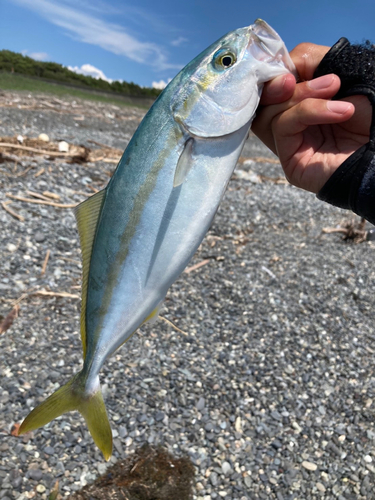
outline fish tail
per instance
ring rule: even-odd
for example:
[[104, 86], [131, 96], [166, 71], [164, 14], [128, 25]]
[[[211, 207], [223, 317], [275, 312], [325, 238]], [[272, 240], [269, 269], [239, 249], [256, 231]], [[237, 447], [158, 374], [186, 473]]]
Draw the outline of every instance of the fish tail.
[[85, 391], [85, 379], [82, 371], [75, 376], [65, 385], [61, 387], [38, 406], [32, 410], [22, 423], [18, 431], [18, 435], [34, 430], [45, 425], [59, 416], [69, 411], [78, 410], [84, 418], [87, 424], [90, 433], [94, 441], [103, 454], [105, 459], [108, 461], [112, 453], [112, 434], [105, 406], [100, 387], [99, 380], [97, 381], [96, 390], [88, 395]]

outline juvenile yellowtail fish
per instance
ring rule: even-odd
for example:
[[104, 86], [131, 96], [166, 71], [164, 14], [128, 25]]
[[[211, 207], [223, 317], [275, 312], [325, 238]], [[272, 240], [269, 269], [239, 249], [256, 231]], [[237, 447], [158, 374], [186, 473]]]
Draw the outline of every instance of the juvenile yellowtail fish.
[[30, 413], [20, 427], [19, 435], [44, 425], [65, 412], [77, 410], [84, 416], [93, 439], [108, 461], [112, 452], [112, 435], [100, 387], [99, 372], [106, 359], [131, 337], [138, 327], [156, 315], [169, 287], [181, 273], [197, 249], [209, 228], [240, 154], [258, 105], [264, 82], [295, 69], [284, 44], [276, 32], [263, 21], [257, 20], [253, 25], [230, 32], [209, 47], [186, 66], [168, 85], [148, 112], [131, 140], [106, 188], [78, 206], [75, 210], [82, 251], [83, 269], [81, 328], [84, 363], [82, 370]]

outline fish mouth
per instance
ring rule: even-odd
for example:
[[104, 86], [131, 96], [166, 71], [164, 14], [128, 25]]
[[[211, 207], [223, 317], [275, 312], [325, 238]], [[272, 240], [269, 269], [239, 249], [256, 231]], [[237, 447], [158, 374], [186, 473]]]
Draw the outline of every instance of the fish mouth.
[[298, 76], [295, 66], [282, 40], [276, 31], [263, 20], [258, 18], [254, 23], [248, 27], [249, 42], [247, 48], [248, 51], [256, 60], [267, 63], [282, 64], [291, 73], [297, 78]]

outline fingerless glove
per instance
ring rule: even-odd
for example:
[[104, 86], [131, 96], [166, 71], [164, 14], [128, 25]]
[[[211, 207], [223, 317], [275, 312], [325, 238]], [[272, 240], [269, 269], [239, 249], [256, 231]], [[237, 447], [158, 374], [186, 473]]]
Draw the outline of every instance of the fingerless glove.
[[331, 73], [337, 74], [341, 80], [341, 86], [339, 91], [333, 99], [340, 99], [353, 95], [363, 95], [367, 96], [372, 106], [372, 122], [370, 128], [370, 137], [369, 142], [354, 153], [335, 171], [317, 195], [318, 198], [331, 204], [342, 208], [350, 209], [375, 225], [375, 48], [370, 42], [360, 45], [353, 45], [345, 38], [341, 38], [329, 51], [318, 66], [314, 74], [314, 78]]

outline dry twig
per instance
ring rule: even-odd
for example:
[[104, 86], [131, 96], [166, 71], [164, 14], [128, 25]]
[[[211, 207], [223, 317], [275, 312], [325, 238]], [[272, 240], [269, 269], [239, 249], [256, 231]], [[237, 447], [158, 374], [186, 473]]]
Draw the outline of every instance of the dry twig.
[[9, 205], [12, 203], [9, 201], [7, 202], [2, 202], [2, 206], [6, 212], [7, 212], [14, 217], [20, 221], [23, 222], [25, 221], [25, 218], [22, 216], [18, 214], [11, 209], [10, 210]]
[[41, 275], [42, 276], [44, 275], [47, 267], [48, 262], [50, 255], [50, 250], [48, 249], [46, 253], [46, 255], [42, 266]]
[[366, 219], [362, 218], [357, 224], [354, 219], [347, 221], [343, 222], [340, 227], [331, 228], [333, 227], [322, 228], [322, 232], [326, 234], [337, 233], [343, 233], [343, 240], [352, 240], [356, 243], [361, 243], [366, 241], [368, 233], [365, 229]]
[[68, 293], [69, 292], [54, 292], [43, 290], [32, 289], [22, 294], [12, 305], [13, 307], [18, 305], [19, 304], [25, 299], [29, 297], [36, 296], [47, 297], [66, 298], [79, 299], [80, 295]]
[[69, 156], [67, 157], [72, 156], [72, 154], [61, 152], [51, 151], [39, 149], [21, 145], [20, 144], [4, 143], [0, 142], [0, 147], [7, 148], [17, 149], [21, 150], [35, 153], [43, 155], [56, 156], [64, 157]]
[[172, 328], [186, 336], [189, 334], [180, 329], [169, 320], [166, 318], [162, 316], [159, 316], [160, 320], [161, 319], [171, 326]]
[[39, 290], [29, 294], [31, 295], [35, 295], [48, 297], [52, 297], [69, 298], [80, 299], [80, 296], [76, 294], [72, 294], [67, 292], [54, 292], [43, 290]]
[[192, 266], [185, 269], [184, 273], [188, 274], [193, 271], [198, 269], [201, 267], [202, 267], [210, 262], [210, 259], [206, 259]]
[[35, 172], [34, 178], [36, 178], [43, 174], [45, 171], [44, 167], [42, 167], [36, 174]]
[[25, 202], [29, 203], [40, 204], [51, 206], [59, 208], [75, 208], [77, 204], [78, 203], [72, 204], [63, 204], [50, 201], [46, 201], [42, 200], [27, 198], [7, 193], [6, 195], [11, 198], [16, 200]]

